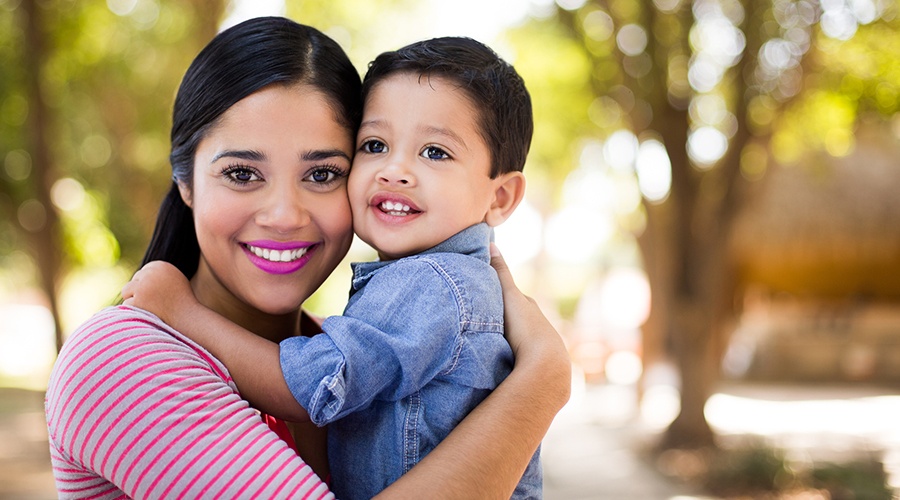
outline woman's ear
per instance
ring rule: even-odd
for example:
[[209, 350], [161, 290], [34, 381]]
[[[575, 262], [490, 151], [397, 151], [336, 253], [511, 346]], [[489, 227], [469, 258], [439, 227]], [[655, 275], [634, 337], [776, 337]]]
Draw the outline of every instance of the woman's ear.
[[494, 179], [494, 198], [490, 207], [485, 217], [485, 222], [492, 227], [496, 227], [505, 221], [513, 212], [524, 197], [525, 189], [525, 181], [524, 174], [519, 171], [513, 171], [501, 175]]
[[187, 207], [192, 208], [192, 190], [183, 182], [176, 180], [175, 183], [177, 184], [181, 198]]

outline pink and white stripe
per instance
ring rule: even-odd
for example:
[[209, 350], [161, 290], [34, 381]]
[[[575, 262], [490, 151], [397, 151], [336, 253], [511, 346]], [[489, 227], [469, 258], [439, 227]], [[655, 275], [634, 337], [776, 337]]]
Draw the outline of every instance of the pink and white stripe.
[[103, 310], [80, 327], [66, 342], [54, 367], [45, 402], [53, 469], [60, 498], [110, 499], [127, 498], [287, 498], [334, 499], [326, 486], [288, 445], [265, 425], [254, 410], [241, 399], [224, 366], [206, 351], [174, 331], [151, 314], [124, 305]]

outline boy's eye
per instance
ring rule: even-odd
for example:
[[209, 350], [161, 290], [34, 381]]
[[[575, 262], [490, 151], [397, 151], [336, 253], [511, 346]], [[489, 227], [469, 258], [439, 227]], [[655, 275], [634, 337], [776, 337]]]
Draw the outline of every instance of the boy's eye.
[[372, 139], [374, 140], [369, 140], [363, 143], [362, 150], [367, 153], [372, 153], [376, 154], [386, 152], [387, 148], [386, 144], [380, 141]]
[[444, 150], [439, 147], [435, 146], [427, 146], [420, 155], [428, 159], [434, 160], [438, 160], [449, 159], [450, 157]]

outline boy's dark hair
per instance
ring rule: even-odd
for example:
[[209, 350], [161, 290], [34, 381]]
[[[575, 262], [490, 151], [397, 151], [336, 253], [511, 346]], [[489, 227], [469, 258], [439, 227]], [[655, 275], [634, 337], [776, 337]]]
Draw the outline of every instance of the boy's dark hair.
[[383, 53], [371, 62], [363, 82], [363, 103], [367, 100], [369, 94], [376, 85], [390, 76], [402, 72], [409, 72], [424, 77], [437, 76], [448, 79], [457, 84], [466, 91], [479, 115], [479, 128], [491, 154], [491, 166], [490, 177], [494, 178], [503, 173], [522, 170], [529, 150], [533, 132], [533, 121], [531, 100], [523, 80], [511, 65], [498, 56], [492, 49], [473, 39], [462, 37], [441, 37], [414, 43], [397, 50]]

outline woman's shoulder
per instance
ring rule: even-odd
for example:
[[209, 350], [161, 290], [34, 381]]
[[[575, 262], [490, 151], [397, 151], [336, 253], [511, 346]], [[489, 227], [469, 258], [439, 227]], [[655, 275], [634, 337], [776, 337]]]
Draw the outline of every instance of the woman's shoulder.
[[108, 307], [96, 313], [80, 325], [65, 341], [54, 366], [54, 372], [82, 371], [87, 368], [105, 372], [125, 365], [140, 364], [154, 360], [192, 364], [214, 372], [223, 378], [230, 380], [223, 365], [209, 353], [170, 327], [152, 313], [130, 306], [120, 305]]
[[134, 307], [123, 305], [105, 307], [86, 320], [69, 335], [65, 342], [61, 351], [61, 355], [69, 351], [76, 351], [93, 350], [97, 348], [109, 349], [114, 345], [118, 345], [151, 341], [162, 342], [178, 342], [183, 343], [185, 339], [152, 313]]
[[95, 313], [75, 329], [69, 338], [76, 338], [82, 335], [89, 334], [98, 331], [128, 324], [142, 324], [154, 329], [158, 329], [161, 333], [167, 329], [166, 325], [156, 316], [149, 312], [135, 307], [124, 305], [116, 305], [107, 307]]

